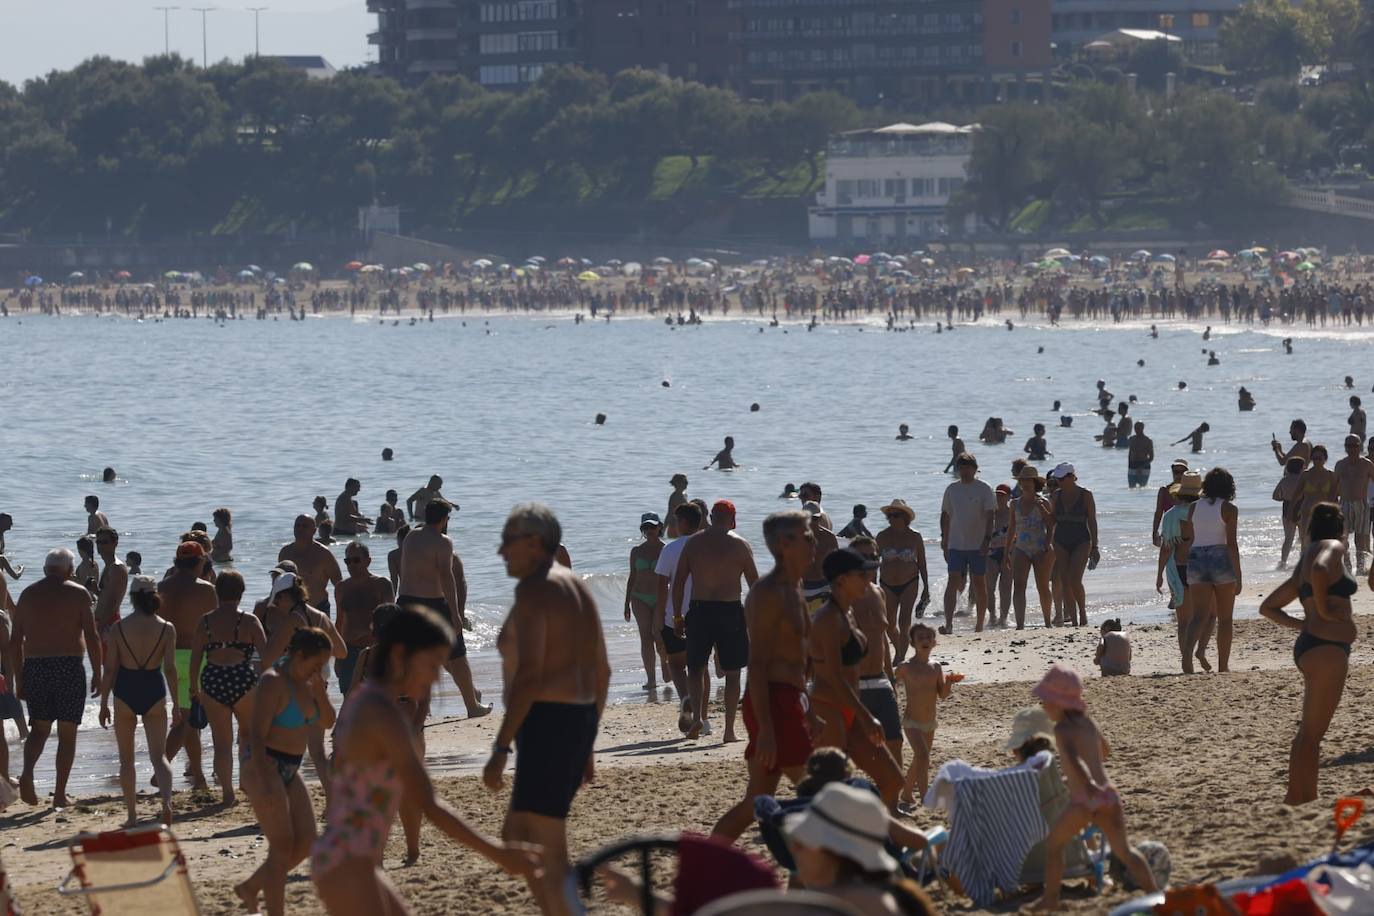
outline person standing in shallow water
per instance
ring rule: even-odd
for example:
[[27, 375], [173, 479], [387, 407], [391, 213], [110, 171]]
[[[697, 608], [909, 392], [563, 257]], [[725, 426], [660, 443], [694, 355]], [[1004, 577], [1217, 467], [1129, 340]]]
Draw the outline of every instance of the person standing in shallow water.
[[731, 470], [738, 466], [733, 458], [734, 439], [727, 435], [724, 439], [724, 447], [702, 470], [708, 470], [714, 466], [719, 470]]
[[496, 641], [505, 667], [505, 713], [483, 773], [484, 784], [495, 793], [503, 788], [503, 775], [513, 744], [517, 750], [514, 785], [501, 835], [506, 842], [529, 843], [544, 848], [543, 877], [529, 876], [531, 890], [544, 913], [570, 913], [566, 900], [571, 878], [568, 858], [566, 821], [578, 788], [595, 777], [593, 746], [608, 693], [610, 670], [597, 604], [581, 579], [552, 560], [563, 531], [550, 508], [533, 502], [515, 506], [503, 527], [499, 551], [509, 575], [517, 580], [515, 600]]
[[687, 493], [688, 479], [685, 474], [678, 473], [673, 475], [670, 481], [673, 490], [668, 499], [667, 517], [667, 536], [670, 540], [678, 536], [677, 520], [675, 512], [677, 507], [689, 500]]
[[[200, 688], [191, 681], [191, 666], [195, 636], [205, 615], [213, 610], [218, 603], [215, 587], [197, 576], [204, 564], [205, 552], [195, 541], [184, 541], [177, 547], [172, 574], [157, 586], [162, 602], [161, 615], [175, 627], [176, 646], [175, 657], [178, 675], [174, 700], [176, 708], [184, 714], [190, 710], [192, 696]], [[202, 789], [207, 786], [202, 765], [201, 732], [190, 727], [186, 715], [176, 716], [168, 734], [166, 752], [170, 762], [184, 746], [186, 752], [193, 788]]]
[[[633, 619], [639, 632], [642, 663], [647, 674], [643, 689], [651, 691], [657, 688], [658, 651], [656, 635], [653, 626], [658, 600], [658, 577], [654, 571], [664, 546], [661, 536], [663, 525], [656, 513], [644, 513], [641, 517], [640, 531], [644, 541], [632, 548], [623, 614], [626, 623]], [[666, 658], [662, 662], [663, 675], [665, 682], [670, 679]]]
[[1153, 441], [1145, 434], [1144, 422], [1134, 422], [1134, 434], [1128, 438], [1128, 461], [1127, 478], [1129, 488], [1148, 487], [1151, 467], [1154, 457]]

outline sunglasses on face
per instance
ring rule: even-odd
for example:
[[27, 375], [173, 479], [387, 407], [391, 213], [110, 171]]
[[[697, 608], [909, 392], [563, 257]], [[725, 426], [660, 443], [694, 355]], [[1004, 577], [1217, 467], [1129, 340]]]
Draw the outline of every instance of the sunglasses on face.
[[364, 562], [364, 558], [355, 556], [351, 557], [345, 557], [345, 564], [351, 565], [358, 564]]

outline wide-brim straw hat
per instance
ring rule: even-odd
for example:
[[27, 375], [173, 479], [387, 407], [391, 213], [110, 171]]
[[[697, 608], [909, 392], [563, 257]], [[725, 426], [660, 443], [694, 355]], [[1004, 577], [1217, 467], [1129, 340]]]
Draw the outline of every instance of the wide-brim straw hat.
[[890, 826], [888, 814], [881, 800], [871, 791], [855, 788], [843, 783], [830, 783], [817, 792], [807, 810], [783, 819], [783, 832], [791, 840], [813, 849], [822, 849], [853, 862], [866, 872], [894, 872], [898, 862], [883, 848]]
[[904, 501], [898, 498], [894, 498], [888, 505], [882, 507], [880, 510], [884, 515], [895, 514], [900, 514], [906, 517], [909, 523], [915, 519], [915, 511]]

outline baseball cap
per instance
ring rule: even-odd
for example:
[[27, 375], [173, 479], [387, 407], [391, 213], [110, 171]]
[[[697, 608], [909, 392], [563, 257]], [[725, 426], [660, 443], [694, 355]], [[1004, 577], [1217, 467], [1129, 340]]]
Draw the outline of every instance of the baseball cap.
[[280, 574], [286, 573], [295, 574], [299, 571], [295, 562], [290, 560], [283, 560], [278, 562], [270, 572]]
[[642, 529], [647, 526], [663, 527], [661, 519], [656, 513], [650, 512], [642, 513], [640, 527]]
[[200, 544], [193, 540], [187, 540], [178, 545], [175, 555], [176, 559], [193, 558], [203, 558], [205, 554], [204, 550]]
[[272, 581], [269, 599], [274, 598], [280, 593], [293, 587], [297, 584], [297, 576], [293, 573], [284, 573]]
[[1181, 468], [1186, 470], [1189, 466], [1187, 460], [1180, 458], [1175, 460], [1170, 464], [1171, 469], [1176, 468]]
[[157, 592], [157, 582], [151, 576], [139, 575], [132, 578], [129, 589], [130, 593], [151, 592]]
[[832, 582], [844, 574], [855, 571], [869, 571], [878, 569], [880, 565], [879, 561], [869, 559], [851, 547], [844, 547], [831, 552], [825, 559], [823, 563], [823, 573], [827, 581]]
[[1075, 470], [1074, 465], [1070, 463], [1065, 462], [1056, 466], [1049, 474], [1050, 478], [1059, 479], [1075, 474]]

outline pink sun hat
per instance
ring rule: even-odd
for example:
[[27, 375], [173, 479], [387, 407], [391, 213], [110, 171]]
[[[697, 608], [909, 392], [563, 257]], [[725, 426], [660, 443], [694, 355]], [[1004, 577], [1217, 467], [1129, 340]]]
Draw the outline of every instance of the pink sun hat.
[[1082, 682], [1076, 672], [1057, 664], [1053, 665], [1031, 692], [1037, 698], [1069, 710], [1084, 712], [1086, 708], [1082, 694]]

